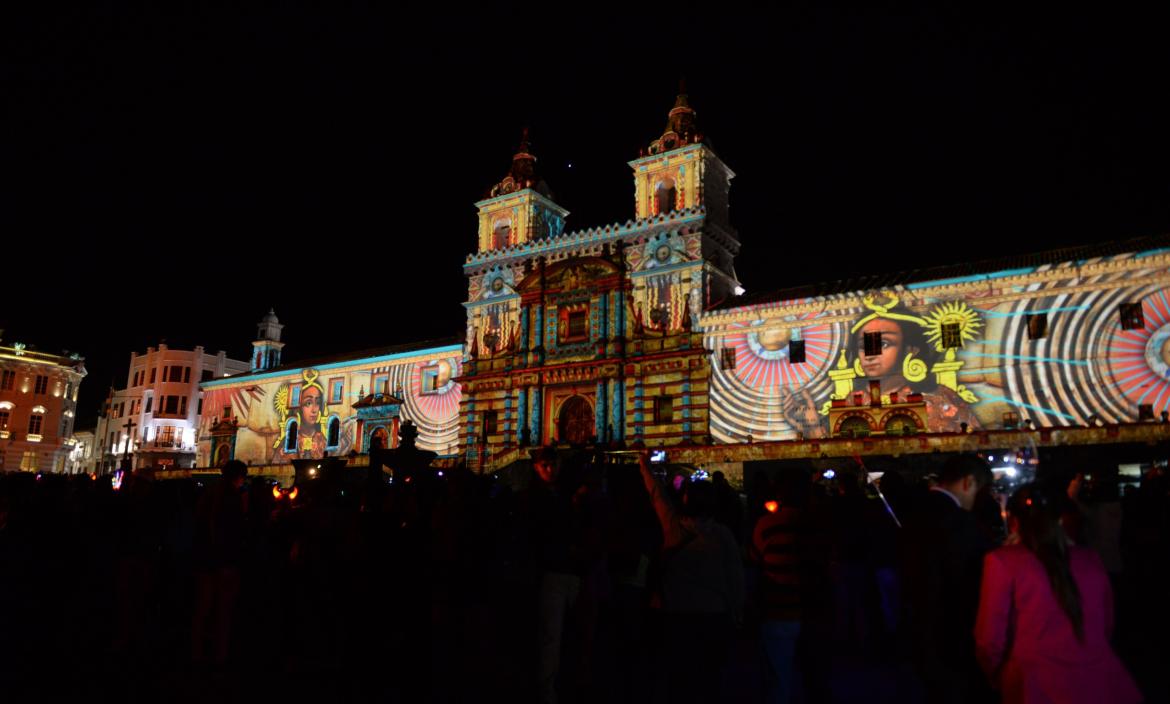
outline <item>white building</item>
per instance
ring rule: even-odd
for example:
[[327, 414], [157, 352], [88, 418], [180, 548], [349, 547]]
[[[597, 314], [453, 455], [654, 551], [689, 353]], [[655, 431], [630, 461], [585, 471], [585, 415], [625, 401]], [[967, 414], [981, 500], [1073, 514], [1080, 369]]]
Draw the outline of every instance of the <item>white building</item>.
[[72, 437], [65, 444], [70, 448], [65, 468], [66, 473], [74, 474], [88, 472], [94, 463], [94, 454], [95, 434], [94, 430], [83, 430], [74, 432]]
[[196, 434], [202, 402], [200, 382], [250, 371], [250, 362], [230, 359], [221, 351], [214, 355], [205, 353], [201, 346], [192, 351], [172, 349], [161, 343], [158, 348], [148, 347], [144, 356], [132, 352], [126, 386], [123, 390], [112, 390], [99, 418], [95, 432], [95, 448], [91, 467], [94, 471], [107, 472], [117, 468], [123, 457], [133, 457], [132, 466], [166, 469], [189, 468], [195, 463]]

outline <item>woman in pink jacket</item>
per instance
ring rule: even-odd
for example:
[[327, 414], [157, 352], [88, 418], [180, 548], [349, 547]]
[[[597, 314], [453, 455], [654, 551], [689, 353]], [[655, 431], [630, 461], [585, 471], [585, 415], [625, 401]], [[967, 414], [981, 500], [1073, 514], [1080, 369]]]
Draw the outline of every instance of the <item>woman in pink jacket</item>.
[[1060, 526], [1055, 502], [1050, 502], [1035, 485], [1025, 485], [1009, 501], [1009, 544], [988, 554], [985, 559], [979, 608], [975, 630], [976, 652], [984, 672], [1001, 691], [1004, 702], [1051, 702], [1065, 704], [1108, 702], [1115, 704], [1142, 701], [1142, 695], [1109, 645], [1112, 629], [1112, 594], [1106, 571], [1094, 551], [1070, 545]]

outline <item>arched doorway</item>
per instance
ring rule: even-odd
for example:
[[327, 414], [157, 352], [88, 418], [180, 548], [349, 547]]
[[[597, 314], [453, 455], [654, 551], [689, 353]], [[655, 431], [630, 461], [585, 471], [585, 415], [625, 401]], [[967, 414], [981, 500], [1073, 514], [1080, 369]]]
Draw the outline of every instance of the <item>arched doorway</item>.
[[595, 424], [592, 404], [584, 396], [576, 395], [566, 400], [561, 407], [558, 419], [558, 440], [572, 444], [585, 444], [595, 433]]

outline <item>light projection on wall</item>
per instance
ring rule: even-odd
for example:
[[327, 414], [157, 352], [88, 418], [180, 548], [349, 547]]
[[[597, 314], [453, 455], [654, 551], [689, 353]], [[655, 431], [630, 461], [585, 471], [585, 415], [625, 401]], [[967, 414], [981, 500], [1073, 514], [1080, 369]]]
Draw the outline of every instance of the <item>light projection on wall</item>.
[[[387, 381], [390, 392], [403, 396], [402, 418], [413, 420], [420, 432], [418, 443], [420, 447], [445, 454], [457, 445], [460, 386], [453, 380], [460, 372], [459, 353], [454, 350], [428, 357], [424, 354], [405, 361], [385, 364], [357, 363], [343, 369], [303, 369], [277, 377], [206, 388], [199, 437], [207, 439], [212, 425], [226, 416], [238, 420], [234, 457], [257, 465], [285, 463], [297, 457], [344, 456], [359, 448], [356, 440], [358, 420], [352, 405], [370, 392], [381, 379]], [[335, 404], [330, 397], [339, 381], [343, 400]], [[336, 418], [336, 445], [331, 444], [330, 424]], [[211, 462], [209, 446], [201, 462]]]
[[[711, 432], [716, 441], [733, 442], [825, 437], [828, 433], [827, 416], [834, 398], [853, 404], [869, 404], [874, 381], [884, 403], [904, 401], [912, 394], [922, 395], [929, 432], [958, 432], [965, 422], [968, 429], [995, 428], [1029, 419], [1035, 427], [1086, 425], [1092, 417], [1107, 422], [1137, 422], [1141, 405], [1155, 417], [1170, 409], [1170, 296], [1165, 288], [1166, 270], [1144, 269], [1132, 262], [1105, 275], [1081, 278], [1071, 266], [1067, 277], [1054, 276], [1051, 270], [1013, 273], [1012, 282], [948, 300], [904, 288], [861, 295], [859, 306], [797, 315], [784, 313], [784, 306], [761, 307], [754, 320], [737, 319], [707, 338], [712, 368]], [[1119, 308], [1126, 303], [1140, 303], [1145, 326], [1123, 330]], [[805, 341], [805, 362], [797, 364], [788, 359], [792, 340]], [[1029, 327], [1029, 321], [1039, 317], [1045, 324]], [[808, 303], [794, 300], [791, 309]]]

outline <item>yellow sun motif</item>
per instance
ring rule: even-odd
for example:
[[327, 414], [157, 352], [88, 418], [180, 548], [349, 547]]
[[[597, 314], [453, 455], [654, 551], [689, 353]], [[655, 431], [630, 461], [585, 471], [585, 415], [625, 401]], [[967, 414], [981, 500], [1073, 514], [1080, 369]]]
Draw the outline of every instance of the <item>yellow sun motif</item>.
[[942, 336], [943, 325], [950, 324], [958, 324], [961, 339], [964, 343], [975, 338], [979, 330], [983, 325], [977, 313], [964, 302], [958, 301], [950, 301], [936, 307], [924, 318], [928, 341], [935, 346], [937, 351], [944, 351]]

